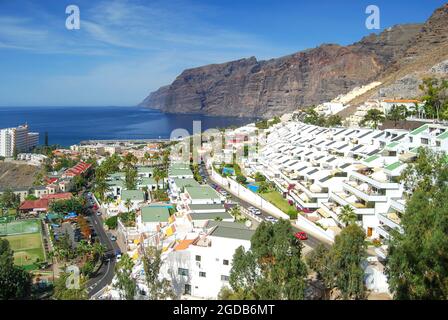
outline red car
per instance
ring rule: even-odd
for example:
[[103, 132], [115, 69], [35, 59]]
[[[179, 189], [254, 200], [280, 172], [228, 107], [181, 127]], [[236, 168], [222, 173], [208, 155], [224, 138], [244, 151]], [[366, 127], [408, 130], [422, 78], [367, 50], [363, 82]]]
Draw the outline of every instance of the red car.
[[308, 237], [306, 233], [304, 232], [297, 232], [295, 235], [295, 237], [299, 240], [308, 240]]

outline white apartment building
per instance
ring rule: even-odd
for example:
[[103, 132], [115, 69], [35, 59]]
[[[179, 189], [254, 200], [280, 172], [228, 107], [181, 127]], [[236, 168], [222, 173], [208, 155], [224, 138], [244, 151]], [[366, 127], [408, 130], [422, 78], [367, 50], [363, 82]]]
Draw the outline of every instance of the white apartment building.
[[206, 227], [207, 234], [198, 237], [194, 239], [188, 239], [180, 241], [171, 251], [166, 254], [166, 258], [163, 269], [161, 271], [164, 277], [170, 280], [177, 295], [180, 296], [189, 296], [197, 298], [210, 299], [216, 299], [223, 286], [229, 286], [228, 282], [232, 265], [233, 256], [237, 248], [243, 246], [247, 251], [250, 247], [250, 240], [255, 231], [248, 229], [242, 224], [230, 222], [223, 222], [209, 221]]
[[0, 130], [0, 156], [5, 157], [13, 157], [15, 152], [20, 153], [27, 152], [31, 151], [34, 147], [38, 145], [39, 137], [39, 133], [29, 132], [27, 124], [12, 128], [6, 128]]
[[257, 158], [248, 160], [243, 163], [244, 169], [247, 174], [262, 172], [283, 196], [297, 207], [310, 220], [321, 225], [342, 225], [340, 215], [344, 206], [349, 206], [358, 215], [358, 223], [363, 226], [369, 238], [388, 238], [390, 229], [399, 229], [400, 215], [404, 212], [403, 187], [397, 179], [408, 163], [415, 158], [419, 147], [428, 147], [437, 151], [448, 152], [448, 128], [442, 125], [426, 124], [410, 132], [399, 129], [377, 130], [361, 128], [322, 128], [293, 121], [276, 125], [269, 135]]

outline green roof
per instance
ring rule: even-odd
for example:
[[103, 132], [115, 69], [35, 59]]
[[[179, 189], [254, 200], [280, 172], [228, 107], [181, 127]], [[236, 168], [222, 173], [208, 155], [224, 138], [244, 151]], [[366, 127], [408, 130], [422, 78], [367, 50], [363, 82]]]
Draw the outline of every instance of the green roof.
[[179, 176], [188, 176], [193, 175], [193, 172], [188, 168], [170, 168], [168, 171], [168, 176], [172, 177]]
[[416, 135], [428, 129], [430, 127], [426, 124], [416, 129], [409, 133], [412, 135]]
[[189, 194], [192, 199], [219, 199], [221, 198], [219, 194], [212, 188], [209, 186], [201, 186], [197, 187], [185, 187], [185, 191]]
[[154, 168], [145, 166], [141, 166], [143, 167], [137, 167], [137, 172], [140, 173], [153, 173]]
[[122, 180], [112, 180], [114, 181], [109, 181], [106, 183], [110, 186], [115, 186], [123, 188], [125, 187], [125, 182]]
[[399, 161], [396, 162], [391, 164], [385, 167], [386, 170], [392, 171], [403, 165], [403, 163]]
[[380, 155], [376, 154], [377, 155], [373, 155], [365, 159], [364, 161], [368, 163], [372, 162], [377, 159], [380, 158]]
[[250, 240], [255, 232], [254, 230], [249, 229], [243, 224], [233, 222], [217, 221], [209, 221], [206, 228], [215, 228], [210, 234], [210, 236], [246, 240]]
[[173, 178], [174, 182], [178, 188], [182, 189], [187, 186], [194, 187], [200, 186], [200, 185], [195, 179], [191, 178], [180, 179], [178, 178]]
[[224, 205], [222, 204], [189, 204], [189, 208], [192, 210], [210, 210], [225, 209]]
[[444, 140], [448, 138], [448, 130], [438, 136], [437, 135], [437, 139]]
[[190, 169], [190, 165], [186, 163], [171, 163], [170, 168], [171, 169]]
[[399, 145], [399, 142], [393, 142], [389, 144], [385, 147], [389, 148], [393, 148]]
[[142, 222], [146, 223], [153, 222], [166, 222], [170, 216], [168, 208], [164, 207], [154, 206], [146, 206], [141, 209], [141, 212]]
[[125, 173], [123, 172], [118, 172], [108, 175], [108, 178], [115, 179], [124, 179], [125, 177]]
[[[156, 182], [154, 178], [150, 178], [144, 177], [146, 178], [141, 178], [138, 183], [140, 185], [156, 185]], [[163, 181], [159, 181], [159, 184], [163, 183], [161, 182]]]
[[409, 151], [412, 153], [418, 154], [419, 147], [416, 147], [412, 149]]
[[190, 213], [191, 218], [194, 220], [215, 220], [216, 218], [227, 219], [233, 219], [233, 218], [230, 214], [226, 212], [222, 212], [216, 213], [211, 212], [209, 213]]
[[128, 198], [129, 199], [133, 201], [144, 201], [144, 194], [142, 191], [136, 190], [123, 190], [121, 195], [121, 199], [125, 202]]

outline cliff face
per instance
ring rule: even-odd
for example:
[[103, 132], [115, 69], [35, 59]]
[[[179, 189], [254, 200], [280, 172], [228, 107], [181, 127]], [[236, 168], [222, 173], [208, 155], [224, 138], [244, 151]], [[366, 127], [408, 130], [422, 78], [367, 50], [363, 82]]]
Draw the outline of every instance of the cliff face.
[[395, 26], [378, 35], [373, 34], [350, 46], [342, 46], [329, 44], [276, 59], [265, 61], [259, 61], [254, 57], [221, 64], [216, 64], [185, 70], [171, 85], [163, 87], [148, 96], [140, 105], [172, 113], [195, 113], [212, 115], [233, 116], [270, 117], [295, 110], [299, 107], [326, 102], [358, 86], [366, 84], [379, 78], [391, 68], [400, 68], [399, 61], [406, 60], [410, 61], [428, 47], [420, 48], [420, 43], [431, 46], [447, 40], [439, 35], [444, 33], [443, 21], [446, 16], [446, 7], [438, 10], [424, 26], [415, 24]]

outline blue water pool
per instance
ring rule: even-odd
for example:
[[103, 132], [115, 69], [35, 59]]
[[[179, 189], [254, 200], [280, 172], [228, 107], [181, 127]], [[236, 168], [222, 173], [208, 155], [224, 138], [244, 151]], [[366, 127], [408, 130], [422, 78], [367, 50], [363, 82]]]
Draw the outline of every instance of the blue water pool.
[[247, 186], [250, 191], [251, 189], [251, 191], [256, 193], [257, 191], [258, 193], [259, 187], [259, 186], [252, 184], [248, 184]]
[[232, 168], [225, 168], [227, 167], [223, 168], [223, 174], [228, 174], [233, 175], [235, 174], [235, 170]]

